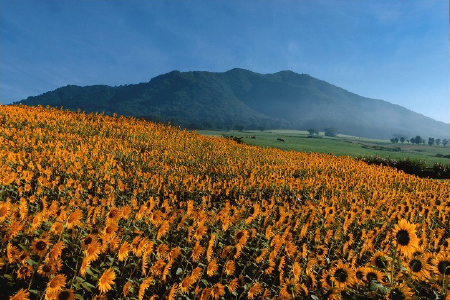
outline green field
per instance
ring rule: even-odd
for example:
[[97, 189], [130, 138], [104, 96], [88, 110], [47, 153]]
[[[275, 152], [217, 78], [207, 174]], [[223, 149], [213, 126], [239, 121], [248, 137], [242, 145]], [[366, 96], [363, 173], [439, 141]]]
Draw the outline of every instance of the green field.
[[[356, 157], [361, 156], [377, 155], [381, 157], [388, 157], [397, 159], [408, 158], [425, 161], [429, 165], [436, 163], [450, 164], [450, 159], [438, 156], [446, 156], [450, 155], [450, 148], [441, 146], [417, 145], [406, 143], [400, 143], [394, 144], [387, 140], [380, 140], [363, 138], [341, 135], [337, 137], [325, 137], [322, 131], [318, 137], [310, 138], [307, 131], [289, 130], [247, 131], [240, 132], [234, 131], [199, 130], [198, 133], [204, 135], [221, 137], [222, 136], [229, 136], [242, 137], [244, 144], [262, 146], [302, 152], [308, 152], [331, 153], [335, 155], [340, 155]], [[283, 139], [284, 142], [277, 141], [278, 138]], [[256, 138], [249, 138], [252, 136]]]

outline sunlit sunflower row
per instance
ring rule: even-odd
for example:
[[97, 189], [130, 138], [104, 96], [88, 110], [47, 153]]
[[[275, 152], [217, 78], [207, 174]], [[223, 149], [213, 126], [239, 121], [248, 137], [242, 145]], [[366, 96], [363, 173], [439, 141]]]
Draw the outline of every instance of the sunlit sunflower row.
[[0, 106], [0, 287], [5, 299], [70, 299], [426, 299], [450, 299], [450, 182], [416, 178], [386, 167], [366, 164], [348, 157], [292, 152], [241, 145], [229, 140], [202, 136], [173, 127], [131, 118], [76, 112], [46, 107]]

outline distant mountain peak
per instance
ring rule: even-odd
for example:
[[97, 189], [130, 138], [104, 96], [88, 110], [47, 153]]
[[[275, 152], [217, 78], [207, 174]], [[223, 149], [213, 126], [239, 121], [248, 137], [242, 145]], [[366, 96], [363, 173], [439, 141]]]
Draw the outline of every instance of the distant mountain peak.
[[231, 128], [240, 124], [249, 129], [270, 128], [316, 129], [321, 130], [328, 127], [335, 127], [338, 133], [377, 138], [390, 138], [395, 134], [403, 133], [411, 137], [417, 135], [448, 139], [449, 125], [432, 119], [385, 101], [365, 98], [306, 74], [299, 74], [290, 70], [283, 70], [275, 73], [263, 74], [240, 68], [234, 68], [225, 72], [213, 72], [201, 71], [181, 72], [177, 70], [152, 78], [149, 82], [112, 87], [100, 85], [82, 87], [71, 85], [37, 96], [20, 101], [21, 104], [61, 106], [75, 110], [79, 108], [85, 112], [96, 111], [143, 117], [156, 121], [167, 121], [187, 127]]

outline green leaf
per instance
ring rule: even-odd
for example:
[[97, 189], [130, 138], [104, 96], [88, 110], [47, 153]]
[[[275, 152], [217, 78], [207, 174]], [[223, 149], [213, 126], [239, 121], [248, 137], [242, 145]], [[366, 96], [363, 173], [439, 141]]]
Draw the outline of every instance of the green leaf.
[[179, 275], [183, 273], [183, 270], [180, 268], [178, 268], [176, 272], [176, 275]]
[[75, 298], [80, 300], [84, 300], [84, 298], [79, 294], [75, 294]]
[[27, 262], [31, 265], [34, 266], [38, 264], [38, 263], [30, 258], [29, 258]]
[[13, 281], [13, 277], [11, 276], [12, 275], [7, 274], [3, 275], [4, 277], [11, 281]]
[[41, 293], [37, 290], [30, 290], [32, 289], [28, 290], [30, 293], [37, 295], [38, 295]]

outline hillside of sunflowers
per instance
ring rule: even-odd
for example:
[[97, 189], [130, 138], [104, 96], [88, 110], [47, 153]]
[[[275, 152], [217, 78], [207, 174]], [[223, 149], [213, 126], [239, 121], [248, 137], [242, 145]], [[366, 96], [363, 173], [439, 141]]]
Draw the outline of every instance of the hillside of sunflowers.
[[131, 118], [72, 112], [48, 107], [4, 106], [0, 108], [0, 299], [71, 299], [393, 299], [450, 299], [450, 182], [418, 178], [387, 167], [372, 165], [354, 159], [321, 154], [289, 152], [237, 144], [231, 140], [202, 136], [173, 127]]

